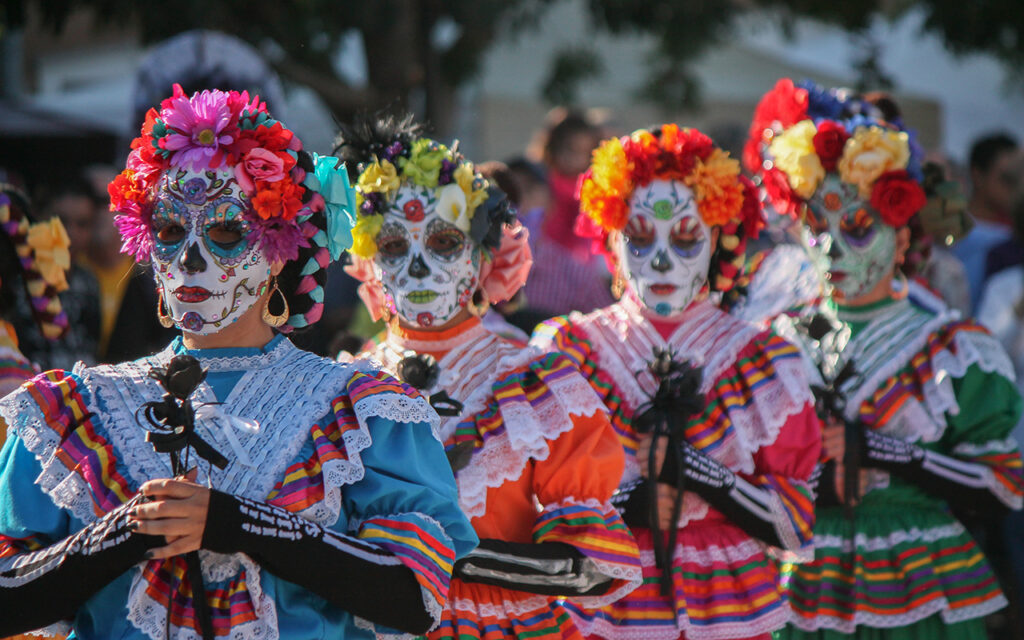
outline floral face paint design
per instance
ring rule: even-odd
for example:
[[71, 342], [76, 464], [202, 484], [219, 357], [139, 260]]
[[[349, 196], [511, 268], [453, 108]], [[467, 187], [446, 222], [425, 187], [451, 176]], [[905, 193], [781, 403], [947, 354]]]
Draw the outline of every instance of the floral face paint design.
[[824, 261], [828, 266], [830, 282], [840, 298], [848, 300], [856, 299], [870, 292], [895, 268], [896, 230], [882, 222], [879, 214], [864, 200], [859, 197], [856, 186], [842, 182], [835, 174], [829, 174], [808, 203], [808, 216], [805, 241], [816, 259]]
[[253, 306], [266, 290], [270, 277], [271, 267], [259, 245], [257, 236], [244, 216], [250, 205], [230, 169], [198, 171], [172, 168], [161, 180], [156, 191], [152, 221], [153, 249], [152, 256], [156, 282], [163, 295], [164, 302], [177, 327], [187, 332], [205, 335], [213, 334], [234, 322]]
[[635, 189], [630, 201], [630, 216], [615, 248], [625, 277], [640, 302], [660, 315], [669, 316], [683, 311], [694, 299], [707, 281], [709, 271], [712, 239], [710, 229], [700, 217], [693, 192], [681, 182], [659, 179]]
[[478, 285], [480, 251], [468, 234], [438, 214], [438, 190], [414, 185], [402, 185], [385, 214], [384, 222], [376, 239], [378, 250], [374, 257], [375, 270], [394, 311], [408, 322], [421, 327], [443, 325], [452, 319], [470, 300]]

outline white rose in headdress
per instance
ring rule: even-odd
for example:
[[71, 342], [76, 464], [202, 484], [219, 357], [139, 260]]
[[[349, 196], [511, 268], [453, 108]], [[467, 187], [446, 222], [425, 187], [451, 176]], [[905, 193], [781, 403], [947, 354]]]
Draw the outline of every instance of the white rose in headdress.
[[450, 183], [440, 188], [437, 209], [438, 215], [465, 233], [470, 231], [470, 221], [467, 209], [467, 202], [465, 194], [460, 186], [456, 183]]

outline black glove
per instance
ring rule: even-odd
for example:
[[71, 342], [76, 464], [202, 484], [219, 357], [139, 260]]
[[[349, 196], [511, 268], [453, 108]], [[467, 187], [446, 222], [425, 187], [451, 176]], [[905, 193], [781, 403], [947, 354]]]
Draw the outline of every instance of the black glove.
[[947, 501], [952, 505], [986, 513], [1007, 511], [1012, 506], [1002, 501], [995, 489], [997, 480], [988, 466], [941, 454], [906, 441], [881, 434], [866, 427], [863, 431], [862, 465], [886, 471], [912, 483], [932, 494]]
[[535, 543], [516, 543], [493, 539], [481, 539], [479, 547], [455, 564], [455, 574], [464, 581], [481, 583], [513, 590], [552, 596], [591, 596], [606, 594], [613, 584], [613, 578], [600, 573], [585, 555], [569, 544], [557, 542]]
[[277, 507], [213, 490], [210, 499], [208, 517], [202, 543], [204, 549], [221, 553], [245, 552], [274, 575], [303, 587], [320, 596], [332, 604], [357, 616], [407, 633], [423, 634], [432, 626], [433, 621], [425, 606], [420, 587], [412, 571], [390, 552], [360, 539], [336, 533]]
[[[734, 473], [719, 462], [701, 452], [688, 442], [680, 441], [677, 457], [668, 452], [658, 480], [682, 490], [693, 491], [721, 512], [734, 523], [750, 535], [770, 545], [787, 548], [778, 527], [790, 526], [778, 500], [774, 500], [770, 492], [754, 485]], [[685, 479], [683, 486], [677, 486], [673, 479], [678, 477], [676, 464], [682, 464], [682, 474]], [[792, 540], [795, 536], [787, 536]]]
[[0, 560], [0, 637], [36, 630], [73, 617], [80, 606], [102, 588], [145, 559], [146, 550], [167, 544], [162, 536], [152, 536], [135, 533], [129, 523], [129, 511], [143, 500], [140, 494], [75, 534], [37, 551], [19, 553]]

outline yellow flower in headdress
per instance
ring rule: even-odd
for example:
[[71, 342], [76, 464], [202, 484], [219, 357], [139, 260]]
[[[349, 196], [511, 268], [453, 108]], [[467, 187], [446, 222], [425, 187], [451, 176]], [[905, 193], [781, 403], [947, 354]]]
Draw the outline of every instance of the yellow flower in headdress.
[[810, 198], [825, 177], [825, 171], [817, 154], [813, 142], [817, 130], [812, 120], [803, 120], [775, 137], [769, 147], [775, 166], [787, 175], [790, 186], [798, 196], [805, 199]]
[[706, 160], [697, 159], [694, 168], [684, 181], [694, 192], [697, 202], [698, 210], [704, 222], [710, 226], [722, 225], [739, 216], [744, 202], [744, 188], [739, 179], [740, 171], [739, 162], [729, 156], [728, 152], [715, 148]]
[[33, 224], [29, 227], [26, 242], [32, 249], [34, 256], [34, 267], [48, 284], [52, 285], [59, 291], [65, 290], [68, 286], [65, 275], [71, 265], [69, 249], [70, 240], [64, 227], [59, 219], [55, 217], [49, 220]]
[[867, 127], [863, 126], [858, 128], [844, 146], [843, 153], [838, 165], [840, 176], [843, 181], [858, 186], [860, 198], [866, 199], [870, 197], [875, 180], [885, 172], [905, 169], [910, 158], [909, 137], [905, 132], [885, 129], [875, 126]]
[[353, 243], [350, 251], [357, 256], [368, 259], [373, 257], [377, 251], [376, 238], [381, 228], [383, 221], [383, 216], [378, 214], [370, 215], [357, 215], [358, 220], [352, 231]]
[[467, 162], [458, 166], [454, 172], [453, 177], [465, 195], [466, 201], [466, 209], [469, 219], [471, 219], [477, 207], [487, 199], [486, 183], [481, 184], [476, 182], [477, 177], [472, 164]]
[[398, 189], [401, 183], [396, 167], [387, 160], [379, 160], [367, 166], [358, 178], [356, 186], [357, 190], [363, 193], [378, 193], [387, 194]]

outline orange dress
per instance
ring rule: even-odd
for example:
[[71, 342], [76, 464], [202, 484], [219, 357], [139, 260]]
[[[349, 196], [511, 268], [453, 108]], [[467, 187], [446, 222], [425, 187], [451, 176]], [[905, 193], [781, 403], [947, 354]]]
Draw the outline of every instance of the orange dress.
[[[442, 418], [441, 435], [447, 451], [473, 443], [468, 462], [454, 465], [460, 504], [480, 538], [522, 543], [562, 542], [581, 552], [593, 569], [613, 580], [603, 595], [576, 598], [585, 607], [613, 602], [635, 588], [642, 581], [637, 545], [609, 500], [622, 474], [625, 457], [602, 403], [572, 363], [561, 354], [546, 354], [488, 332], [475, 317], [443, 333], [392, 329], [384, 340], [371, 349], [371, 354], [393, 371], [401, 359], [413, 353], [435, 356], [439, 372], [436, 382], [425, 392], [431, 395], [443, 390], [463, 405], [458, 416]], [[582, 640], [580, 633], [558, 598], [452, 578], [447, 606], [439, 626], [427, 635], [430, 640], [552, 637]]]

